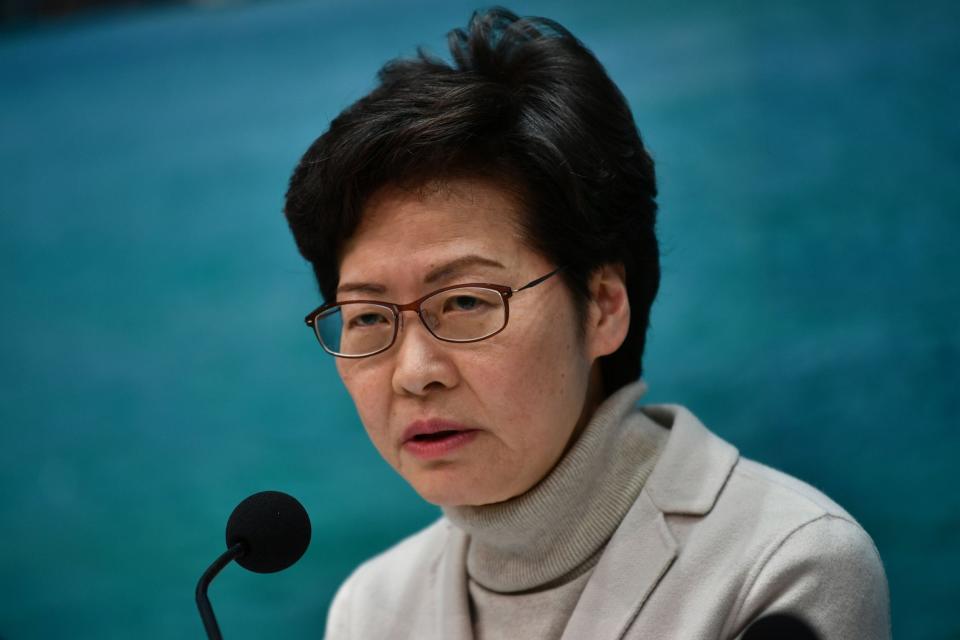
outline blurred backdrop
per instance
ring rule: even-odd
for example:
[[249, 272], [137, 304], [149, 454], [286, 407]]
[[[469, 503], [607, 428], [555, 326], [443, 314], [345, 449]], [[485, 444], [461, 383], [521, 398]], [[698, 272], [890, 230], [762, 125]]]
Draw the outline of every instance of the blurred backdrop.
[[[319, 638], [334, 589], [359, 562], [437, 517], [373, 452], [333, 368], [301, 320], [319, 301], [309, 268], [297, 254], [281, 212], [287, 178], [299, 156], [340, 110], [372, 88], [380, 64], [421, 44], [446, 56], [444, 33], [465, 23], [475, 5], [461, 0], [127, 4], [79, 12], [67, 1], [44, 13], [29, 3], [5, 2], [0, 45], [0, 638], [201, 638], [192, 592], [202, 570], [222, 551], [225, 521], [236, 502], [255, 491], [278, 488], [299, 497], [312, 516], [315, 540], [303, 560], [285, 573], [258, 576], [231, 565], [209, 592], [226, 638]], [[960, 9], [953, 1], [904, 3], [780, 0], [762, 3], [596, 1], [588, 3], [515, 2], [517, 13], [554, 17], [592, 47], [626, 95], [659, 167], [664, 274], [645, 361], [650, 401], [684, 403], [746, 455], [795, 474], [838, 500], [874, 535], [889, 575], [896, 638], [959, 639], [960, 503], [957, 474], [960, 379], [960, 186]]]

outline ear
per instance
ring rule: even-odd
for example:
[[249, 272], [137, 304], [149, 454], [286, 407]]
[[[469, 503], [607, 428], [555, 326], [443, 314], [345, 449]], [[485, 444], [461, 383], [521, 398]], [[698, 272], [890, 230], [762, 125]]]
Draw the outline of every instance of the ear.
[[586, 335], [586, 342], [589, 358], [593, 359], [610, 354], [618, 350], [626, 338], [630, 325], [630, 308], [626, 285], [625, 267], [620, 262], [601, 266], [595, 270], [591, 276], [588, 284], [590, 297], [588, 304]]

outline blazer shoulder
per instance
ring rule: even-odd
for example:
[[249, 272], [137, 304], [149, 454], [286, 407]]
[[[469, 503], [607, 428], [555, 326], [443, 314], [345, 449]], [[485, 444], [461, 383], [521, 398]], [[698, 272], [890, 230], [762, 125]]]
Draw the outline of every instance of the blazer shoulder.
[[794, 529], [759, 559], [752, 569], [730, 620], [733, 630], [744, 629], [750, 621], [772, 612], [791, 612], [805, 618], [823, 638], [868, 638], [880, 640], [890, 638], [889, 592], [886, 576], [879, 553], [873, 541], [864, 529], [852, 519], [827, 513]]
[[795, 477], [752, 460], [741, 457], [733, 470], [730, 480], [730, 490], [737, 494], [754, 494], [770, 506], [776, 505], [780, 517], [786, 522], [792, 519], [783, 517], [790, 515], [802, 521], [808, 522], [826, 515], [847, 520], [852, 523], [857, 524], [855, 519], [841, 506], [818, 489]]
[[742, 630], [750, 621], [772, 612], [787, 611], [803, 616], [825, 638], [889, 638], [889, 593], [881, 558], [873, 540], [852, 515], [825, 494], [804, 481], [754, 461], [741, 458], [731, 474], [728, 500], [719, 502], [730, 517], [735, 513], [748, 520], [749, 511], [755, 511], [749, 530], [741, 532], [745, 539], [752, 535], [749, 555], [755, 560], [744, 563], [740, 594], [730, 619], [731, 631]]

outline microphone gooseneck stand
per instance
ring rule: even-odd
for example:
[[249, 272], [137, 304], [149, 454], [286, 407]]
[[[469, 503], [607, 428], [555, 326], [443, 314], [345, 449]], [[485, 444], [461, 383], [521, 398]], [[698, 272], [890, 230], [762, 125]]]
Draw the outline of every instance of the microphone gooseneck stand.
[[210, 640], [222, 640], [222, 636], [208, 597], [207, 592], [210, 583], [223, 568], [232, 561], [244, 555], [245, 551], [243, 543], [237, 542], [215, 560], [199, 579], [196, 590], [196, 601], [203, 624]]
[[210, 640], [222, 640], [222, 636], [207, 594], [210, 583], [226, 565], [235, 560], [242, 567], [256, 573], [274, 573], [287, 568], [298, 561], [310, 544], [311, 530], [309, 518], [303, 506], [293, 497], [278, 491], [263, 491], [250, 496], [237, 505], [229, 517], [225, 534], [227, 548], [202, 575], [196, 587], [196, 602], [205, 629]]

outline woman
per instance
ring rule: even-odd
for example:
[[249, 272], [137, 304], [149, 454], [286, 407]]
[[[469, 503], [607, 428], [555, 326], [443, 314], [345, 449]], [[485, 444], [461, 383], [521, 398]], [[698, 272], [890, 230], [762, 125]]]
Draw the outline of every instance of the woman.
[[306, 316], [324, 350], [332, 354], [373, 444], [389, 464], [426, 500], [443, 508], [444, 518], [358, 568], [335, 597], [328, 620], [328, 638], [735, 638], [760, 616], [786, 611], [805, 620], [824, 638], [888, 638], [887, 587], [880, 559], [869, 536], [841, 507], [800, 481], [743, 458], [681, 406], [636, 406], [644, 390], [640, 367], [651, 306], [659, 285], [654, 169], [623, 97], [593, 55], [561, 26], [545, 19], [522, 19], [498, 9], [474, 15], [468, 28], [449, 35], [454, 67], [427, 56], [387, 63], [376, 89], [343, 112], [305, 154], [292, 176], [285, 211], [301, 253], [311, 262], [326, 303]]

